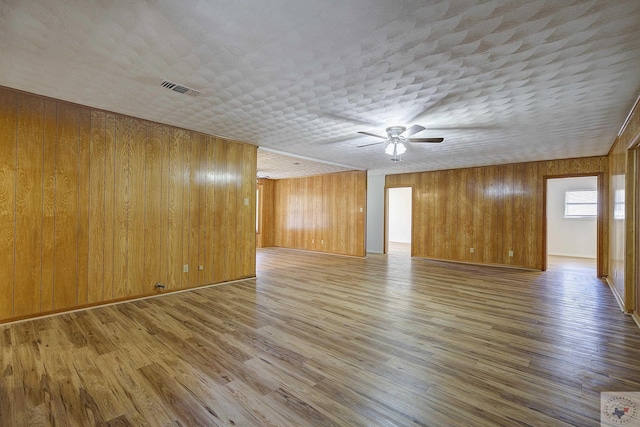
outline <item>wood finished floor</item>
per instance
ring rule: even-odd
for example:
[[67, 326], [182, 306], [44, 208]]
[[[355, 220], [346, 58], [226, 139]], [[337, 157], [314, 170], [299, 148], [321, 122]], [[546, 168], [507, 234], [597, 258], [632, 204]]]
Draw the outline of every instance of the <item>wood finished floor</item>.
[[372, 255], [364, 259], [265, 248], [258, 251], [258, 279], [18, 323], [0, 326], [0, 426], [44, 425], [77, 426], [97, 425], [206, 426], [225, 425], [248, 426], [363, 425], [488, 426], [599, 425], [599, 392], [604, 391], [640, 391], [640, 332], [631, 319], [620, 312], [608, 287], [589, 270], [557, 269], [546, 273], [442, 263], [399, 256]]

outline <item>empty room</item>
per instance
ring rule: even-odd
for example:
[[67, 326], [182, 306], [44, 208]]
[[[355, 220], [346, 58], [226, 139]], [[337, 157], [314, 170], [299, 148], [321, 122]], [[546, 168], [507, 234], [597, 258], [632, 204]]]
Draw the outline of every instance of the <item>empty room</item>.
[[557, 426], [640, 425], [640, 69], [640, 3], [636, 0], [505, 1], [501, 0], [384, 1], [160, 1], [10, 0], [0, 3], [0, 309], [0, 426]]

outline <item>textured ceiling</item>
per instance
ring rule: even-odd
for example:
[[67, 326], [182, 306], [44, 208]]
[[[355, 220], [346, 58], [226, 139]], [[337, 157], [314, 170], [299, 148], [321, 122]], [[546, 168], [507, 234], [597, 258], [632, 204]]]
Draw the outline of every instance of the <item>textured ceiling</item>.
[[[243, 141], [277, 150], [370, 170], [372, 174], [393, 173], [606, 154], [640, 89], [640, 0], [437, 1], [361, 0], [272, 0], [217, 1], [205, 0], [166, 1], [2, 0], [0, 8], [0, 85]], [[412, 144], [400, 163], [390, 162], [383, 145], [357, 148], [376, 139], [357, 136], [356, 131], [383, 133], [386, 125], [409, 125], [417, 123], [428, 128], [415, 137], [444, 136], [444, 144]], [[159, 87], [164, 78], [202, 92], [198, 97], [187, 96]]]

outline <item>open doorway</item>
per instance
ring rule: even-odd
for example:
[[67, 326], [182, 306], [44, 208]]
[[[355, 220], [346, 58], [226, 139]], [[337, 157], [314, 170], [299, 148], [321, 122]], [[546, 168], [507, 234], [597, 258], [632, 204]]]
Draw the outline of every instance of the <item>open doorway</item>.
[[598, 238], [598, 176], [583, 176], [581, 177], [553, 178], [547, 179], [546, 207], [546, 214], [547, 270], [588, 270], [595, 274], [597, 270]]
[[412, 187], [396, 187], [387, 189], [387, 203], [386, 250], [386, 254], [395, 254], [411, 256], [412, 212]]

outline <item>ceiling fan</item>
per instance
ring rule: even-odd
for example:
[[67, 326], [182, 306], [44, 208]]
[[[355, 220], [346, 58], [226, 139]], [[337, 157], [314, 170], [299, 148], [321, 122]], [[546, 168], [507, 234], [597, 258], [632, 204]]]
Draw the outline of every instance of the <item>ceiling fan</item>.
[[387, 137], [367, 132], [360, 131], [359, 134], [367, 135], [387, 140], [384, 141], [357, 146], [359, 148], [386, 143], [385, 152], [392, 156], [391, 160], [396, 162], [401, 161], [400, 155], [406, 151], [406, 147], [405, 144], [409, 142], [414, 143], [441, 143], [445, 138], [411, 138], [411, 136], [425, 129], [425, 127], [418, 125], [414, 125], [409, 128], [402, 126], [393, 126], [386, 128]]

